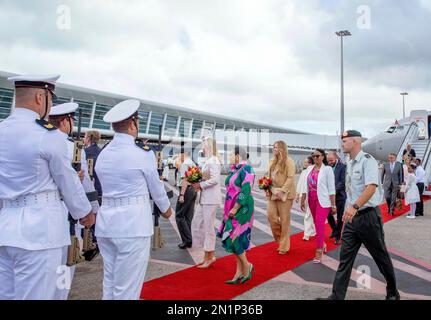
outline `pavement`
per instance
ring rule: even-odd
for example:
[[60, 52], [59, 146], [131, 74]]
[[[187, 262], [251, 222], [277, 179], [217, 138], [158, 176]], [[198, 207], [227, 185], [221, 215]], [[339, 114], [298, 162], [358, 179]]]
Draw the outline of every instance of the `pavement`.
[[[384, 224], [385, 240], [394, 265], [398, 285], [402, 299], [415, 300], [431, 300], [431, 215], [431, 203], [427, 202], [424, 207], [426, 216], [413, 219], [407, 219], [401, 216]], [[338, 264], [339, 248], [328, 253], [323, 257], [322, 264], [315, 264], [308, 262], [290, 271], [280, 275], [236, 297], [235, 300], [312, 300], [318, 297], [326, 297], [331, 293], [332, 283]], [[160, 219], [161, 232], [165, 243], [163, 248], [151, 251], [151, 258], [147, 271], [145, 281], [157, 278], [189, 267], [201, 260], [203, 254], [200, 249], [194, 248], [183, 250], [178, 249], [179, 237], [174, 217], [168, 220]], [[366, 249], [362, 247], [355, 262], [349, 288], [346, 299], [353, 300], [381, 300], [385, 298], [385, 281]], [[99, 256], [92, 261], [81, 263], [77, 267], [69, 296], [69, 300], [101, 300], [103, 287], [103, 259]], [[255, 188], [253, 192], [255, 199], [255, 222], [252, 232], [252, 244], [257, 246], [272, 241], [272, 237], [266, 215], [266, 203], [262, 192]], [[291, 216], [292, 228], [292, 234], [303, 231], [303, 219], [298, 207], [294, 206]], [[217, 240], [216, 251], [216, 256], [220, 257], [226, 254]], [[217, 212], [215, 227], [219, 224], [222, 217], [222, 207]], [[171, 201], [175, 209], [176, 195]], [[168, 188], [173, 182], [171, 177], [170, 183], [166, 183]], [[363, 272], [369, 275], [364, 278]]]

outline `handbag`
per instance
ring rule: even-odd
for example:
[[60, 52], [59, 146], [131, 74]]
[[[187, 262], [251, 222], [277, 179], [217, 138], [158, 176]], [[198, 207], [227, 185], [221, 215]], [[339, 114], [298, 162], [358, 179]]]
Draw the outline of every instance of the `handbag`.
[[[272, 188], [271, 191], [271, 200], [274, 201], [280, 201], [285, 202], [287, 199], [288, 194], [285, 192], [284, 192], [282, 188]], [[282, 193], [282, 195], [281, 200], [277, 199], [276, 194], [278, 193]]]
[[401, 210], [403, 206], [402, 200], [398, 198], [396, 200], [395, 209], [397, 210]]

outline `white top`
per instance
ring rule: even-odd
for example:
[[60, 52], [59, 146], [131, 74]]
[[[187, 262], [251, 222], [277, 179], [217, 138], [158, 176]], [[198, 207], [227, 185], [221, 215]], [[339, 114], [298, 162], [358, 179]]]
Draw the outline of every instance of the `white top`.
[[219, 160], [215, 155], [205, 160], [202, 170], [202, 173], [206, 172], [210, 172], [210, 179], [201, 182], [200, 185], [202, 189], [200, 192], [201, 194], [198, 199], [200, 199], [199, 203], [207, 205], [219, 205], [222, 201], [222, 197], [220, 184], [221, 164]]
[[407, 165], [403, 164], [403, 168], [404, 182], [406, 185], [408, 182], [408, 178], [409, 174], [408, 170]]
[[[336, 195], [335, 182], [335, 178], [333, 168], [329, 166], [322, 165], [320, 169], [318, 175], [317, 190], [318, 200], [321, 207], [326, 208], [330, 208], [332, 205], [330, 199], [330, 195]], [[305, 190], [308, 195], [308, 176], [312, 171], [315, 166], [314, 164], [313, 166], [309, 166], [307, 170], [307, 174], [305, 182]]]
[[407, 177], [406, 189], [405, 198], [405, 203], [408, 204], [419, 202], [420, 202], [420, 196], [418, 188], [416, 184], [416, 177], [413, 173], [409, 173]]
[[[157, 168], [156, 158], [154, 152], [144, 150], [135, 145], [134, 137], [127, 134], [115, 133], [112, 142], [99, 154], [95, 169], [103, 190], [103, 197], [116, 198], [147, 196], [151, 195], [161, 212], [166, 212], [171, 206], [163, 184], [160, 180]], [[148, 200], [142, 205], [137, 204], [113, 207], [104, 205], [103, 200], [97, 216], [96, 231], [96, 237], [118, 238], [141, 237], [147, 237], [153, 235], [152, 207]]]
[[183, 180], [185, 176], [185, 174], [188, 169], [188, 167], [195, 167], [196, 165], [190, 157], [187, 157], [180, 166], [178, 174], [177, 185], [179, 187], [183, 186], [182, 185]]
[[301, 195], [302, 194], [307, 193], [307, 181], [308, 171], [308, 167], [305, 169], [303, 169], [300, 175], [297, 186], [297, 193]]
[[[60, 192], [69, 211], [75, 220], [85, 217], [92, 210], [78, 176], [71, 166], [64, 135], [58, 130], [49, 131], [35, 122], [39, 115], [31, 110], [23, 108], [16, 108], [11, 116], [0, 123], [0, 199], [14, 200], [19, 197], [45, 192], [54, 191]], [[59, 201], [42, 206], [33, 205], [28, 207], [4, 208], [0, 209], [0, 246], [11, 246], [29, 250], [39, 250], [63, 247], [70, 244], [69, 226], [66, 213], [63, 204]]]
[[416, 179], [417, 179], [417, 183], [425, 183], [425, 171], [422, 166], [418, 166], [415, 171]]
[[[90, 178], [88, 170], [88, 166], [85, 152], [83, 151], [82, 150], [81, 157], [81, 169], [84, 170], [84, 178], [82, 182], [83, 188], [86, 193], [93, 192], [95, 191], [94, 185]], [[68, 149], [68, 153], [70, 158], [70, 163], [71, 163], [73, 159], [74, 143], [71, 141], [67, 139], [67, 134], [63, 133], [66, 139]], [[96, 214], [99, 209], [99, 204], [97, 200], [91, 202], [92, 210]]]

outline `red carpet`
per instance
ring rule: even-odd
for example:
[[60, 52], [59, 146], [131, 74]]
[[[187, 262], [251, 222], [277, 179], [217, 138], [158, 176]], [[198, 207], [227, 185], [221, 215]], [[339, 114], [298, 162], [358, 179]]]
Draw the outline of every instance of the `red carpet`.
[[[208, 269], [199, 269], [195, 267], [188, 268], [153, 280], [146, 282], [143, 287], [141, 298], [151, 300], [229, 300], [279, 275], [295, 268], [313, 259], [315, 254], [315, 241], [311, 241], [307, 242], [302, 240], [303, 232], [291, 236], [291, 249], [289, 253], [283, 256], [276, 252], [277, 247], [275, 242], [271, 242], [266, 244], [255, 247], [247, 252], [248, 260], [256, 267], [252, 279], [241, 285], [228, 285], [223, 282], [231, 278], [235, 272], [236, 268], [236, 260], [234, 254], [220, 258]], [[405, 213], [409, 210], [409, 206], [403, 206], [402, 210], [396, 212], [396, 216], [393, 217], [387, 214], [387, 205], [381, 205], [383, 222], [389, 221]], [[328, 251], [336, 248], [332, 241], [327, 241]], [[329, 225], [326, 225], [326, 237], [329, 237], [331, 230]]]

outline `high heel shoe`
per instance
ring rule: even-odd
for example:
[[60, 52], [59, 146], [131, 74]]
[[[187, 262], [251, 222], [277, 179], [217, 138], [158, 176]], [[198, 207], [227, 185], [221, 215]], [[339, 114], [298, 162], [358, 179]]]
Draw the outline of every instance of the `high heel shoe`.
[[228, 280], [224, 282], [227, 284], [233, 284], [233, 285], [237, 284], [239, 280], [243, 278], [243, 275], [242, 274], [238, 276], [238, 277], [231, 280]]
[[214, 256], [212, 259], [204, 261], [203, 264], [197, 266], [197, 268], [204, 269], [209, 268], [216, 260], [216, 259]]
[[327, 253], [327, 247], [326, 243], [324, 243], [323, 252], [326, 253]]
[[247, 276], [248, 277], [243, 277], [240, 283], [241, 284], [242, 284], [247, 281], [251, 279], [253, 270], [254, 270], [254, 268], [253, 264], [250, 264], [249, 273]]
[[317, 249], [316, 251], [316, 255], [314, 259], [313, 258], [313, 263], [316, 264], [322, 263], [321, 262], [324, 249]]

